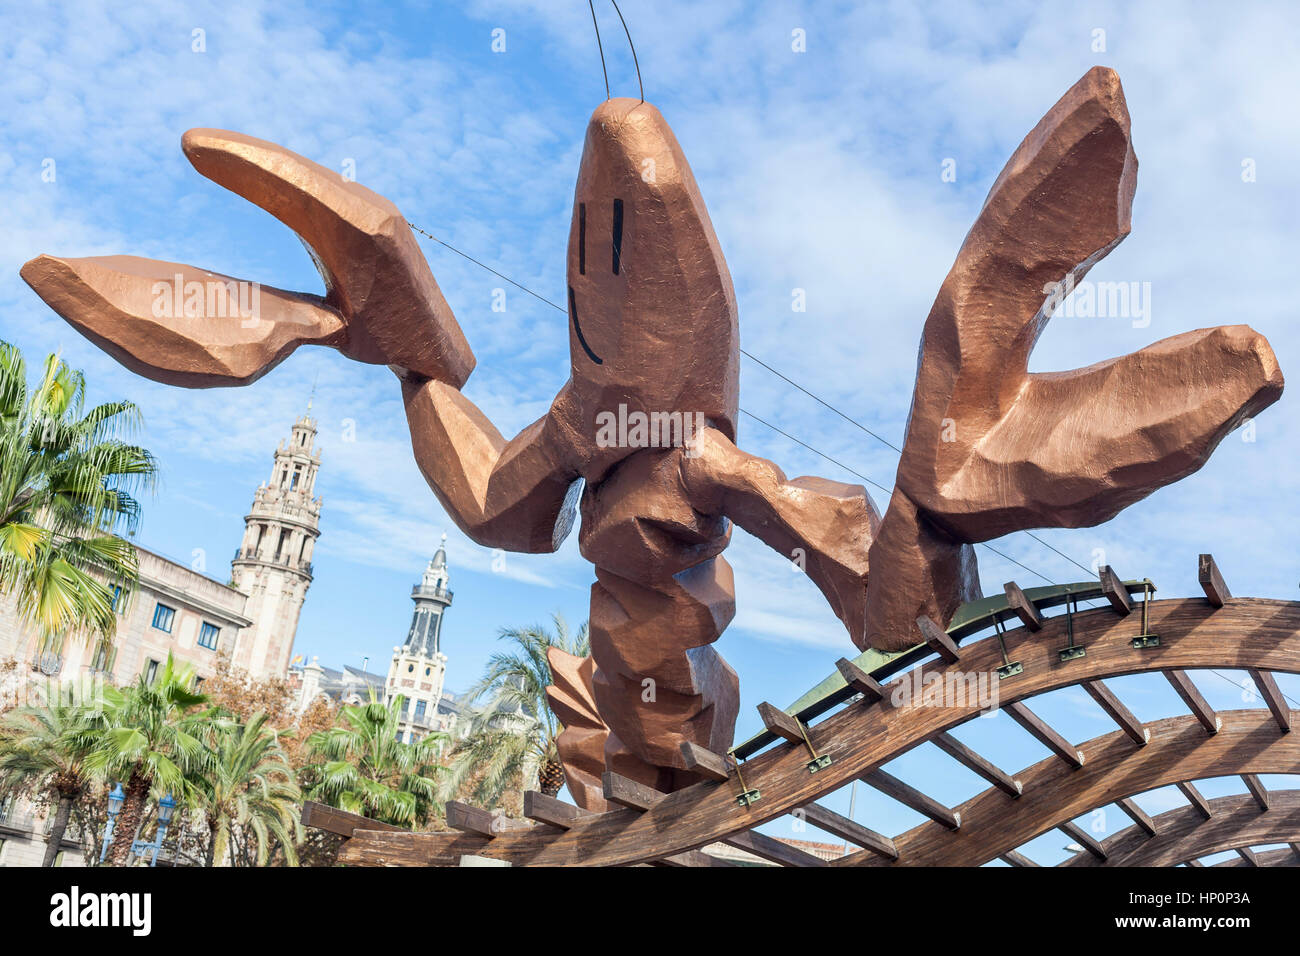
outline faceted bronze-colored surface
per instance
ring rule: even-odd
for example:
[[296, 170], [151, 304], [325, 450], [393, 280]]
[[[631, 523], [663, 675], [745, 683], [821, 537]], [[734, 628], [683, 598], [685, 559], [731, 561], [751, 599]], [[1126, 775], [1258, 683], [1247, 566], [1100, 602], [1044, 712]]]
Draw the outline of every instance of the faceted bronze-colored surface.
[[[1050, 316], [1049, 291], [1067, 277], [1076, 281], [1126, 235], [1137, 170], [1122, 91], [1114, 72], [1095, 68], [1066, 93], [1023, 142], [994, 185], [926, 321], [913, 406], [893, 498], [883, 520], [863, 488], [810, 477], [789, 479], [774, 465], [737, 449], [738, 309], [727, 266], [689, 166], [670, 128], [652, 105], [622, 98], [604, 102], [590, 119], [575, 195], [566, 269], [571, 375], [546, 415], [508, 442], [461, 391], [474, 359], [400, 212], [383, 198], [275, 145], [229, 133], [191, 131], [183, 144], [198, 171], [263, 207], [300, 234], [320, 265], [328, 290], [322, 298], [267, 289], [259, 324], [234, 328], [212, 316], [160, 317], [153, 308], [159, 277], [209, 274], [145, 260], [32, 260], [22, 274], [53, 308], [129, 367], [160, 380], [188, 386], [247, 383], [303, 343], [327, 344], [360, 361], [389, 364], [399, 376], [418, 466], [453, 520], [480, 545], [542, 553], [559, 547], [582, 506], [581, 553], [594, 564], [590, 660], [554, 658], [550, 700], [566, 726], [559, 745], [576, 801], [595, 808], [602, 766], [663, 791], [690, 783], [678, 745], [685, 740], [718, 753], [730, 745], [738, 704], [738, 678], [711, 647], [736, 612], [731, 570], [723, 558], [732, 520], [805, 569], [858, 645], [895, 649], [918, 643], [915, 619], [923, 614], [945, 624], [960, 605], [981, 595], [972, 544], [1024, 528], [1095, 524], [1202, 465], [1223, 435], [1279, 397], [1283, 379], [1265, 339], [1242, 326], [1188, 332], [1121, 358], [1071, 372], [1029, 374], [1027, 358]], [[659, 421], [649, 430], [630, 424], [637, 417]]]
[[605, 746], [608, 730], [598, 712], [592, 686], [594, 663], [591, 657], [582, 658], [551, 646], [546, 653], [553, 683], [546, 689], [549, 706], [564, 728], [557, 738], [559, 757], [565, 769], [567, 787], [575, 803], [581, 808], [595, 812], [602, 812], [606, 809], [601, 780], [605, 767]]
[[1022, 143], [997, 178], [939, 293], [923, 331], [916, 388], [893, 500], [874, 546], [866, 644], [896, 650], [918, 642], [914, 621], [920, 612], [946, 623], [957, 606], [979, 594], [968, 545], [1027, 528], [1091, 526], [1105, 521], [1152, 492], [1199, 469], [1227, 433], [1280, 397], [1283, 378], [1266, 339], [1244, 325], [1206, 329], [1167, 338], [1130, 355], [1072, 371], [1030, 374], [1029, 355], [1050, 317], [1049, 294], [1059, 282], [1078, 281], [1128, 234], [1137, 170], [1126, 103], [1116, 73], [1095, 67], [1061, 98]]
[[[22, 277], [60, 316], [135, 372], [165, 383], [196, 387], [246, 384], [264, 374], [301, 343], [328, 345], [359, 361], [394, 366], [462, 386], [475, 365], [473, 355], [450, 311], [404, 218], [389, 200], [275, 144], [227, 131], [194, 129], [183, 136], [182, 147], [197, 171], [262, 207], [295, 231], [307, 246], [327, 286], [324, 299], [257, 286], [261, 307], [255, 315], [235, 314], [211, 300], [211, 282], [257, 285], [187, 266], [128, 257], [65, 259], [41, 256], [22, 267]], [[178, 274], [206, 292], [196, 310], [162, 307], [167, 287]], [[254, 298], [245, 287], [243, 302]]]

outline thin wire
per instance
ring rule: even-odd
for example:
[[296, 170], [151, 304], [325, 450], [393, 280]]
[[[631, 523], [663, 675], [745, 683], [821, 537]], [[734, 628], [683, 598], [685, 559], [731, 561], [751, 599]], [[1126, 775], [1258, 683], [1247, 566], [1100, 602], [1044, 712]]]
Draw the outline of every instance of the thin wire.
[[[420, 234], [507, 282], [560, 312], [567, 312], [563, 307], [408, 221], [409, 226]], [[756, 421], [873, 486], [886, 495], [892, 495], [892, 490], [747, 410], [740, 408], [741, 412]], [[900, 449], [840, 410], [819, 397], [747, 351], [740, 349], [742, 353], [769, 371], [847, 421], [901, 454]], [[980, 546], [1031, 574], [1052, 584], [1056, 582], [988, 544], [980, 542]], [[1027, 529], [1024, 533], [1074, 565], [1091, 574], [1091, 570]], [[1212, 673], [1236, 687], [1241, 686], [1219, 670], [1209, 669]], [[1284, 692], [1280, 692], [1287, 701], [1299, 708], [1300, 703]]]
[[593, 0], [589, 0], [589, 8], [590, 8], [599, 51], [607, 96], [606, 97], [607, 101], [610, 97], [610, 91], [606, 66], [596, 16], [594, 10], [594, 4]]
[[639, 64], [633, 42], [625, 20], [618, 6], [616, 0], [610, 0], [617, 13], [625, 31], [633, 57], [637, 75], [640, 94], [640, 101], [644, 104], [644, 90], [639, 69]]
[[822, 399], [785, 375], [741, 347], [740, 352], [747, 357], [797, 389], [810, 397], [843, 419], [900, 454], [903, 450], [887, 440], [858, 421]]
[[[566, 309], [423, 229], [408, 221], [408, 225], [415, 231], [500, 278], [558, 311], [567, 314]], [[772, 430], [861, 479], [886, 495], [892, 495], [892, 490], [765, 420], [743, 408], [740, 411]], [[849, 422], [899, 452], [897, 447], [846, 414], [748, 352], [741, 350], [745, 355]], [[989, 544], [981, 542], [979, 546], [1054, 586], [1057, 582]], [[1029, 532], [1024, 532], [1044, 544], [1041, 539]], [[1090, 570], [1072, 559], [1068, 559], [1085, 570]], [[1052, 548], [1064, 557], [1069, 557]]]

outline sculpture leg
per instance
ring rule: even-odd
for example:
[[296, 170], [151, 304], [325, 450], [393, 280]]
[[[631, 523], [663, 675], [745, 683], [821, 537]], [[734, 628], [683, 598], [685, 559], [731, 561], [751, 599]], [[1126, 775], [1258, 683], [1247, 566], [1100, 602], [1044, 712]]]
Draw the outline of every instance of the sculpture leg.
[[688, 741], [720, 754], [730, 748], [739, 702], [739, 682], [735, 673], [711, 646], [735, 614], [734, 587], [730, 566], [719, 556], [664, 580], [638, 583], [599, 568], [591, 599], [591, 646], [596, 668], [592, 682], [599, 711], [611, 730], [605, 750], [607, 768], [659, 789], [672, 790], [695, 781], [695, 776], [684, 771], [680, 743]]

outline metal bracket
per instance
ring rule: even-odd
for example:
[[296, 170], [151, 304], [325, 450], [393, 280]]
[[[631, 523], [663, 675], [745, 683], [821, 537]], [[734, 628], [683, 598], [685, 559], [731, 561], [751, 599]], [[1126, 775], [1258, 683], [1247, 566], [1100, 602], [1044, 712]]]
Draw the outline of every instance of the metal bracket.
[[797, 722], [805, 744], [813, 758], [806, 766], [809, 773], [813, 774], [830, 766], [834, 762], [829, 754], [818, 754], [808, 738], [806, 727], [804, 723], [796, 717]]
[[820, 770], [830, 766], [834, 762], [829, 754], [823, 754], [816, 757], [806, 765], [810, 774], [814, 774]]
[[744, 782], [740, 767], [740, 761], [734, 757], [734, 751], [730, 751], [728, 756], [731, 756], [735, 769], [737, 778], [741, 786], [741, 792], [736, 799], [737, 804], [742, 808], [746, 808], [759, 801], [761, 797], [760, 791], [755, 788], [747, 788]]
[[1058, 652], [1058, 660], [1062, 663], [1086, 657], [1086, 648], [1074, 644], [1073, 616], [1077, 609], [1077, 597], [1067, 596], [1065, 606], [1065, 610], [1067, 626], [1067, 646]]
[[997, 617], [995, 624], [999, 645], [1004, 663], [996, 669], [999, 679], [1005, 679], [1023, 673], [1023, 668], [1022, 662], [1018, 661], [1013, 662], [1009, 661], [1004, 638], [1005, 632], [1005, 626], [1001, 619]]
[[1154, 584], [1148, 579], [1143, 579], [1142, 625], [1141, 633], [1130, 642], [1135, 649], [1147, 649], [1160, 646], [1160, 637], [1149, 632], [1149, 606], [1151, 595], [1155, 589]]

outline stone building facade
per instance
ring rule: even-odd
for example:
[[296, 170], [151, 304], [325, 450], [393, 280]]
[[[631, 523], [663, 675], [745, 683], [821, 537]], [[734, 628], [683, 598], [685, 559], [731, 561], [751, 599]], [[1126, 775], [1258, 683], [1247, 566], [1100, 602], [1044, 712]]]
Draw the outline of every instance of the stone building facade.
[[[121, 686], [159, 671], [170, 653], [179, 664], [191, 666], [201, 680], [213, 675], [220, 655], [256, 679], [286, 678], [302, 605], [312, 580], [312, 553], [319, 531], [321, 499], [314, 494], [321, 458], [315, 447], [316, 425], [309, 412], [294, 423], [291, 434], [275, 451], [270, 479], [257, 488], [228, 584], [137, 545], [140, 583], [128, 594], [120, 594], [115, 609], [120, 616], [112, 641], [65, 640], [58, 650], [41, 650], [36, 632], [20, 619], [11, 596], [0, 594], [0, 707], [27, 699], [30, 684], [44, 685], [46, 678], [92, 688], [96, 680]], [[0, 866], [39, 865], [44, 852], [46, 819], [23, 801], [0, 806]], [[80, 865], [80, 853], [75, 844], [65, 840], [63, 864]]]

